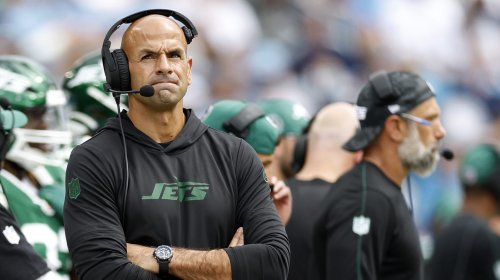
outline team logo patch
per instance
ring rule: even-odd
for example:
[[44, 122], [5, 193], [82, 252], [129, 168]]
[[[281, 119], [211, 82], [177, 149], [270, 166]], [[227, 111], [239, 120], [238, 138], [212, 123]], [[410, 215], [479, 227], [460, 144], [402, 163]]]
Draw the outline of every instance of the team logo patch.
[[170, 200], [182, 202], [187, 201], [199, 201], [204, 200], [208, 190], [209, 190], [209, 184], [205, 183], [187, 181], [189, 182], [181, 182], [175, 176], [175, 182], [171, 183], [156, 183], [151, 194], [142, 196], [142, 200]]
[[75, 177], [68, 183], [68, 195], [70, 199], [75, 199], [79, 196], [81, 191], [80, 186], [79, 179]]
[[370, 222], [371, 222], [370, 218], [363, 216], [356, 216], [358, 217], [354, 217], [353, 222], [352, 228], [353, 232], [361, 236], [366, 234], [369, 233], [370, 227]]
[[4, 230], [2, 232], [5, 237], [9, 243], [15, 245], [19, 244], [20, 238], [19, 234], [17, 232], [14, 228], [13, 226], [6, 226]]

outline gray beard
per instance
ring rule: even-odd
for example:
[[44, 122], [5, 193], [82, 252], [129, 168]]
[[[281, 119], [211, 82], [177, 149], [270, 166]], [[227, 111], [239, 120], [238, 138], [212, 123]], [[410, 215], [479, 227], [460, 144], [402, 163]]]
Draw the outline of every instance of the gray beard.
[[412, 171], [421, 176], [427, 176], [431, 174], [436, 167], [439, 160], [439, 155], [437, 145], [426, 147], [420, 140], [419, 134], [415, 123], [410, 123], [408, 136], [404, 140], [398, 148], [398, 153], [401, 160], [404, 166], [411, 171]]

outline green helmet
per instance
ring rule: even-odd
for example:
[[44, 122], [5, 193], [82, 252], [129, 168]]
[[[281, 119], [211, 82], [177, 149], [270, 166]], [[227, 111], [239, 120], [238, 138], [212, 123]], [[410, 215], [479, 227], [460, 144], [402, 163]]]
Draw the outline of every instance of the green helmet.
[[273, 154], [282, 129], [273, 119], [265, 115], [262, 111], [256, 104], [235, 100], [222, 100], [215, 103], [209, 107], [204, 117], [202, 118], [203, 122], [214, 129], [230, 133], [245, 140], [249, 144], [253, 147], [256, 152], [260, 154]]
[[7, 99], [14, 109], [21, 110], [29, 109], [34, 107], [43, 106], [65, 105], [66, 99], [63, 92], [59, 91], [54, 80], [46, 69], [40, 64], [30, 59], [24, 57], [11, 55], [0, 55], [0, 97]]
[[482, 186], [487, 185], [490, 181], [492, 174], [500, 169], [500, 153], [492, 144], [478, 144], [468, 149], [465, 153], [461, 161], [459, 169], [459, 173], [461, 181], [465, 186]]
[[66, 98], [64, 92], [58, 89], [57, 85], [45, 67], [29, 58], [11, 55], [0, 55], [0, 99], [6, 99], [14, 109], [24, 112], [28, 117], [28, 124], [23, 128], [15, 128], [14, 133], [14, 140], [7, 155], [7, 159], [15, 162], [29, 170], [41, 164], [46, 164], [54, 162], [54, 165], [61, 163], [60, 159], [49, 160], [49, 154], [71, 143], [71, 133], [67, 130], [65, 112]]
[[117, 109], [115, 101], [111, 94], [105, 91], [103, 86], [106, 81], [100, 53], [94, 52], [84, 56], [75, 62], [70, 71], [66, 72], [62, 86], [69, 96], [69, 102], [73, 110], [71, 118], [73, 121], [72, 126], [77, 122], [87, 127], [90, 133], [92, 133], [104, 124], [108, 118], [113, 117], [117, 115]]
[[282, 123], [283, 130], [282, 133], [284, 135], [288, 135], [297, 136], [301, 134], [305, 128], [309, 123], [311, 117], [309, 113], [305, 107], [301, 104], [297, 102], [282, 98], [270, 98], [268, 99], [260, 100], [258, 104], [266, 114], [271, 116], [277, 121]]

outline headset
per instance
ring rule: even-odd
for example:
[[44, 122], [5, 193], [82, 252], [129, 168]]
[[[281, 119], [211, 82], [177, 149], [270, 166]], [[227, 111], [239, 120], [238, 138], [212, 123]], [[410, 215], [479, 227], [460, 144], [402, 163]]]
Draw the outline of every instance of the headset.
[[304, 165], [307, 154], [308, 139], [308, 135], [312, 125], [317, 115], [317, 112], [309, 121], [302, 131], [302, 132], [297, 138], [296, 143], [294, 148], [292, 166], [292, 170], [294, 174], [298, 173], [302, 169]]
[[228, 132], [240, 138], [245, 139], [248, 135], [248, 127], [256, 120], [265, 116], [265, 114], [259, 106], [253, 103], [249, 103], [236, 115], [223, 123], [223, 128]]
[[164, 9], [152, 9], [138, 12], [125, 17], [115, 22], [105, 35], [101, 51], [104, 71], [106, 77], [106, 81], [104, 88], [107, 92], [112, 92], [116, 102], [122, 142], [124, 151], [126, 179], [123, 200], [123, 209], [121, 217], [122, 226], [125, 228], [126, 205], [130, 179], [128, 157], [126, 142], [120, 112], [120, 104], [119, 100], [121, 94], [135, 93], [139, 93], [144, 96], [150, 97], [154, 95], [154, 88], [150, 85], [145, 85], [139, 90], [131, 90], [131, 84], [130, 73], [128, 65], [128, 59], [125, 53], [122, 49], [117, 49], [110, 51], [111, 44], [110, 37], [122, 24], [130, 24], [143, 17], [155, 14], [173, 18], [183, 24], [181, 28], [184, 34], [187, 44], [190, 44], [194, 38], [198, 35], [198, 31], [194, 25], [187, 17], [176, 11]]
[[103, 66], [107, 83], [104, 85], [106, 90], [112, 89], [120, 91], [131, 91], [130, 74], [128, 64], [128, 59], [125, 53], [122, 49], [116, 49], [111, 52], [110, 49], [111, 45], [110, 36], [123, 24], [130, 24], [137, 20], [146, 16], [155, 14], [173, 18], [183, 24], [181, 27], [188, 45], [190, 44], [194, 38], [198, 35], [198, 31], [191, 21], [187, 17], [176, 11], [164, 9], [152, 9], [150, 10], [146, 10], [132, 14], [117, 21], [108, 31], [105, 36], [102, 47], [101, 52], [103, 62]]

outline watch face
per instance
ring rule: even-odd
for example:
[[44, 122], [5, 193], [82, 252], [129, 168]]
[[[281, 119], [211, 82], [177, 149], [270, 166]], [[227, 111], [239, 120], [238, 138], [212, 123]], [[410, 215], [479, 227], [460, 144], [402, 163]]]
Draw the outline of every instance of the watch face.
[[155, 256], [158, 260], [162, 261], [166, 261], [170, 259], [172, 256], [172, 250], [169, 246], [163, 245], [159, 246], [158, 246], [155, 251]]

